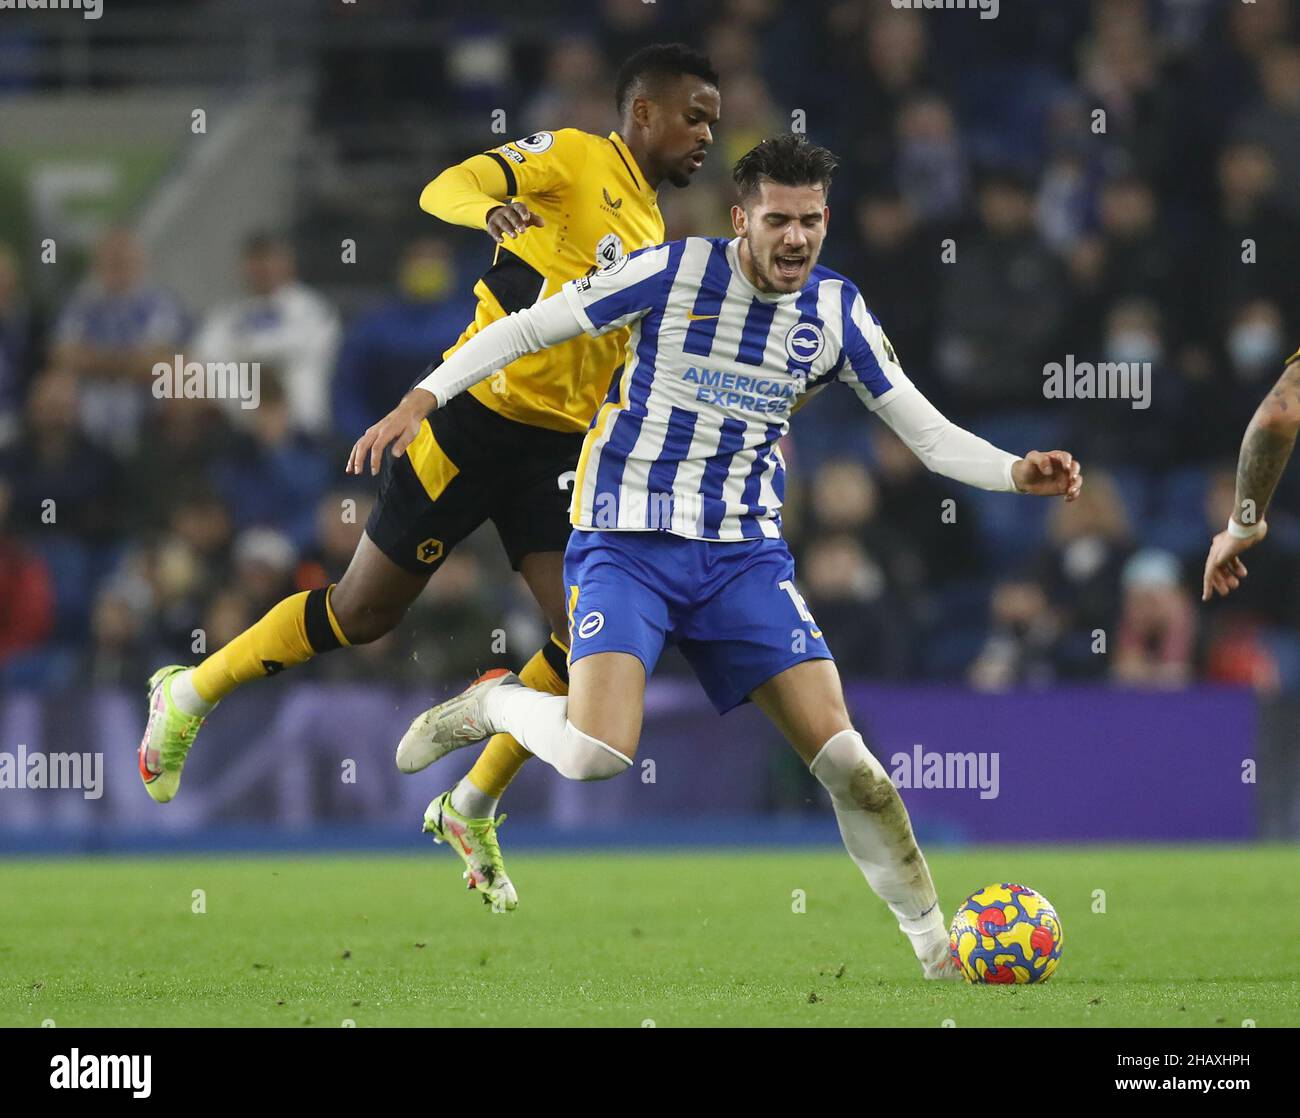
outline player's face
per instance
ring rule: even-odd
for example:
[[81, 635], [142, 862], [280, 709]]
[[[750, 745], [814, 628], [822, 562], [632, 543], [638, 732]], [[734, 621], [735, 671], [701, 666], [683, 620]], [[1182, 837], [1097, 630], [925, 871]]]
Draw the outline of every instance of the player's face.
[[828, 226], [829, 215], [824, 189], [819, 185], [790, 186], [762, 181], [756, 194], [745, 207], [733, 206], [733, 228], [741, 238], [754, 283], [761, 291], [787, 293], [800, 289], [807, 281], [818, 259]]
[[675, 81], [665, 84], [661, 95], [655, 101], [646, 101], [647, 150], [661, 177], [679, 188], [686, 186], [703, 164], [708, 147], [713, 143], [712, 127], [718, 122], [720, 110], [720, 94], [716, 87], [693, 75], [680, 75]]

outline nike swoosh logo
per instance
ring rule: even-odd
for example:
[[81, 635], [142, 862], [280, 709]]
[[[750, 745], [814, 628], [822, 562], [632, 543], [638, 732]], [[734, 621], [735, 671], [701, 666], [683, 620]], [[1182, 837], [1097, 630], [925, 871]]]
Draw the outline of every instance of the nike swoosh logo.
[[446, 819], [445, 813], [440, 821], [458, 842], [463, 852], [468, 855], [472, 855], [474, 852], [472, 847], [465, 842], [464, 835], [464, 828], [460, 827], [452, 821]]
[[720, 317], [720, 314], [702, 315], [696, 314], [692, 312], [687, 312], [687, 319], [690, 321], [694, 321], [712, 319], [716, 319]]

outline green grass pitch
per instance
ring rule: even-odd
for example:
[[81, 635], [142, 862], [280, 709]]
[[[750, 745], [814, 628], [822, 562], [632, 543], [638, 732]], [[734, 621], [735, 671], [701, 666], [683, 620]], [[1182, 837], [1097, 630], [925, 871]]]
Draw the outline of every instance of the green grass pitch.
[[[0, 1026], [317, 1026], [529, 1025], [656, 1026], [1118, 1026], [1300, 1026], [1294, 931], [1300, 924], [1300, 855], [1292, 848], [984, 848], [929, 852], [947, 915], [973, 890], [994, 880], [1021, 880], [1049, 896], [1062, 918], [1066, 942], [1059, 972], [1042, 986], [997, 988], [923, 982], [904, 938], [843, 853], [829, 850], [636, 854], [564, 853], [516, 855], [510, 861], [522, 905], [513, 915], [493, 915], [459, 884], [457, 859], [432, 845], [425, 856], [31, 860], [0, 863]], [[195, 913], [197, 889], [207, 911]]]

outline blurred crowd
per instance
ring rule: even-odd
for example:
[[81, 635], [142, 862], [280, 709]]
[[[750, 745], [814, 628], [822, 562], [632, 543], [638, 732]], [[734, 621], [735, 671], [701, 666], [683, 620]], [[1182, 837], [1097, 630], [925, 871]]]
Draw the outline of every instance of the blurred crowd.
[[[996, 21], [962, 10], [898, 10], [885, 0], [790, 5], [771, 0], [728, 0], [691, 6], [570, 0], [545, 45], [511, 43], [509, 22], [476, 16], [474, 42], [496, 37], [529, 59], [527, 74], [483, 75], [440, 50], [441, 113], [484, 115], [483, 148], [492, 145], [485, 106], [505, 106], [514, 133], [569, 126], [610, 131], [613, 74], [621, 57], [647, 41], [681, 38], [707, 49], [721, 75], [723, 113], [711, 159], [690, 189], [660, 194], [670, 236], [729, 232], [729, 164], [762, 136], [795, 128], [842, 156], [824, 262], [858, 282], [913, 380], [953, 419], [1012, 451], [1066, 447], [1083, 461], [1087, 485], [1073, 506], [971, 491], [932, 476], [843, 390], [826, 391], [796, 418], [785, 448], [791, 474], [785, 518], [806, 599], [849, 676], [964, 681], [986, 689], [1097, 679], [1150, 687], [1223, 680], [1268, 690], [1300, 686], [1300, 466], [1284, 482], [1243, 588], [1229, 600], [1199, 603], [1204, 550], [1233, 507], [1235, 451], [1250, 415], [1300, 341], [1300, 14], [1289, 0], [1037, 3], [1003, 0]], [[185, 307], [152, 281], [148, 256], [129, 228], [101, 235], [84, 278], [58, 302], [39, 306], [15, 245], [0, 249], [0, 682], [52, 689], [85, 682], [141, 686], [154, 665], [197, 661], [290, 592], [336, 581], [348, 563], [373, 501], [373, 485], [344, 479], [346, 446], [399, 397], [472, 317], [471, 284], [491, 259], [487, 238], [466, 245], [427, 217], [368, 306], [343, 308], [295, 259], [311, 229], [257, 234], [242, 246], [242, 298], [223, 306]], [[420, 679], [463, 676], [501, 656], [491, 633], [511, 633], [510, 662], [525, 659], [543, 629], [488, 530], [453, 554], [400, 632], [342, 657], [320, 657], [307, 671], [330, 678]], [[1044, 398], [1044, 365], [1065, 360], [1150, 362], [1151, 402]], [[153, 366], [181, 361], [260, 362], [260, 404], [156, 396]], [[347, 106], [355, 116], [385, 112], [384, 79], [372, 73]]]

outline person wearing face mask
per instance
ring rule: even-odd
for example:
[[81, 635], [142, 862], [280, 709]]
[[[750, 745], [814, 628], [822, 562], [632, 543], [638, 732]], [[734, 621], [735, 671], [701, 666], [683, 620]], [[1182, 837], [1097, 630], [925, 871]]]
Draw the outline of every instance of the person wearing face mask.
[[1158, 329], [1148, 329], [1142, 326], [1128, 326], [1115, 329], [1108, 336], [1106, 344], [1106, 361], [1136, 364], [1157, 364], [1163, 359], [1163, 345]]
[[1187, 394], [1180, 380], [1166, 371], [1167, 351], [1162, 315], [1153, 301], [1142, 297], [1130, 297], [1115, 302], [1104, 315], [1100, 345], [1095, 359], [1101, 367], [1110, 363], [1130, 369], [1128, 395], [1118, 398], [1097, 400], [1089, 407], [1074, 409], [1071, 436], [1083, 454], [1117, 463], [1146, 464], [1157, 467], [1174, 457], [1181, 428], [1180, 423], [1151, 424], [1149, 411], [1154, 397], [1159, 399], [1162, 415], [1182, 417]]
[[363, 430], [390, 406], [391, 398], [401, 395], [411, 382], [411, 370], [427, 363], [427, 354], [447, 347], [473, 315], [474, 298], [456, 282], [455, 264], [447, 242], [438, 238], [421, 238], [411, 243], [401, 257], [396, 274], [397, 293], [359, 318], [349, 329], [342, 345], [334, 377], [332, 406], [335, 431], [348, 432]]
[[1283, 319], [1281, 313], [1275, 304], [1267, 300], [1255, 300], [1245, 305], [1234, 317], [1225, 345], [1233, 374], [1238, 380], [1253, 383], [1264, 377], [1276, 364], [1284, 351]]

